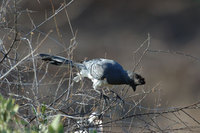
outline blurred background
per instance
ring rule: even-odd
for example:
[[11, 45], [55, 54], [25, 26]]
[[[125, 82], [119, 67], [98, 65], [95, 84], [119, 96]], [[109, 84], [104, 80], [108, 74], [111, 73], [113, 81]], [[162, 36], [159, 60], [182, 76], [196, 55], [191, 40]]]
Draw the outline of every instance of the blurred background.
[[[143, 106], [153, 108], [156, 106], [157, 108], [168, 107], [178, 107], [188, 105], [200, 100], [200, 40], [200, 0], [153, 0], [149, 1], [143, 0], [125, 0], [121, 1], [111, 0], [74, 0], [67, 9], [58, 13], [55, 17], [42, 25], [33, 33], [33, 39], [37, 40], [37, 36], [34, 36], [39, 33], [43, 36], [51, 30], [53, 31], [37, 52], [40, 53], [49, 53], [68, 57], [66, 50], [70, 44], [70, 40], [75, 33], [78, 44], [73, 53], [73, 60], [80, 61], [85, 59], [102, 58], [107, 58], [115, 60], [124, 66], [125, 69], [132, 70], [140, 58], [147, 47], [147, 42], [135, 55], [134, 52], [147, 38], [149, 32], [151, 39], [149, 49], [143, 57], [136, 69], [136, 71], [145, 77], [146, 81], [146, 86], [138, 88], [137, 92], [142, 92], [142, 90], [150, 90], [155, 87], [159, 89], [158, 93], [147, 96], [144, 100]], [[18, 2], [18, 7], [21, 11], [26, 10], [30, 11], [30, 14], [25, 13], [20, 15], [19, 22], [19, 28], [25, 35], [33, 28], [33, 24], [30, 20], [30, 17], [36, 26], [38, 25], [51, 15], [54, 10], [58, 9], [64, 0], [39, 0], [25, 1]], [[68, 13], [73, 31], [71, 31], [67, 17]], [[195, 112], [194, 115], [199, 116], [200, 112]], [[190, 121], [190, 118], [185, 118], [186, 121]]]
[[[158, 82], [165, 93], [163, 102], [168, 102], [173, 105], [190, 103], [200, 99], [200, 62], [200, 44], [200, 0], [182, 0], [168, 1], [153, 0], [149, 1], [141, 0], [126, 0], [122, 1], [106, 0], [75, 0], [67, 9], [68, 13], [74, 32], [76, 32], [78, 45], [73, 54], [74, 60], [78, 61], [86, 59], [98, 58], [103, 57], [113, 59], [117, 61], [127, 69], [132, 70], [135, 62], [137, 62], [143, 50], [135, 57], [134, 52], [147, 38], [147, 34], [149, 33], [151, 37], [151, 43], [149, 49], [154, 50], [172, 51], [172, 53], [152, 52], [147, 52], [136, 71], [145, 76], [147, 84], [146, 84], [145, 88], [153, 88]], [[68, 55], [63, 51], [63, 47], [68, 47], [72, 36], [65, 10], [56, 15], [56, 20], [60, 35], [57, 32], [54, 19], [52, 19], [38, 28], [39, 32], [48, 33], [50, 29], [54, 31], [50, 35], [54, 41], [48, 39], [43, 46], [39, 49], [38, 53], [47, 53], [58, 54], [64, 56]], [[52, 13], [52, 2], [55, 10], [60, 6], [63, 1], [62, 0], [52, 1], [46, 0], [40, 1], [35, 0], [31, 1], [21, 1], [19, 8], [22, 10], [28, 9], [34, 12], [30, 14], [36, 26], [45, 20], [43, 19], [47, 16]], [[25, 33], [29, 32], [31, 24], [30, 20], [25, 13], [20, 20], [23, 24], [21, 28]], [[171, 54], [175, 52], [181, 52], [198, 58], [199, 59], [194, 59], [188, 56], [177, 54]]]

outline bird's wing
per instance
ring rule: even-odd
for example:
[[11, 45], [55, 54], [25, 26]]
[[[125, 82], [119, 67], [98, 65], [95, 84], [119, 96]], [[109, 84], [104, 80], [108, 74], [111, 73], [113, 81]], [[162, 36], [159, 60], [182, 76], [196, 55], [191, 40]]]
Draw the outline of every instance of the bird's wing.
[[86, 64], [87, 68], [89, 71], [91, 76], [96, 79], [101, 80], [106, 79], [106, 81], [110, 84], [126, 84], [128, 83], [130, 78], [129, 78], [127, 73], [120, 64], [113, 60], [105, 59], [96, 59], [94, 60], [88, 61]]
[[93, 64], [91, 67], [90, 71], [90, 75], [96, 79], [100, 80], [104, 79], [104, 75], [105, 69], [104, 70], [103, 65], [99, 64]]
[[103, 59], [94, 59], [92, 60], [86, 61], [83, 63], [86, 67], [90, 74], [94, 79], [96, 79], [100, 80], [104, 78], [104, 71], [105, 73], [104, 65], [105, 63], [101, 60]]

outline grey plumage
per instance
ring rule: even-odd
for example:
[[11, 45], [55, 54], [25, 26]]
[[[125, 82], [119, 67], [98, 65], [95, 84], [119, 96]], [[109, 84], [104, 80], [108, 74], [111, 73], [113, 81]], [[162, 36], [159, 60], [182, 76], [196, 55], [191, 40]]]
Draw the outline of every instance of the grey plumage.
[[56, 56], [47, 54], [39, 54], [39, 56], [43, 59], [41, 60], [47, 61], [51, 64], [58, 65], [65, 65], [67, 64], [73, 66], [71, 67], [75, 67], [80, 70], [77, 72], [77, 76], [72, 79], [76, 82], [78, 82], [82, 79], [86, 77], [90, 79], [93, 83], [93, 87], [95, 90], [95, 91], [99, 92], [97, 89], [98, 87], [106, 85], [120, 85], [125, 84], [129, 85], [133, 88], [134, 92], [136, 90], [136, 86], [145, 84], [145, 81], [143, 77], [133, 72], [124, 70], [122, 66], [120, 64], [113, 60], [105, 59], [102, 58], [98, 59], [94, 59], [86, 61], [85, 61], [82, 63], [77, 63], [60, 56]]

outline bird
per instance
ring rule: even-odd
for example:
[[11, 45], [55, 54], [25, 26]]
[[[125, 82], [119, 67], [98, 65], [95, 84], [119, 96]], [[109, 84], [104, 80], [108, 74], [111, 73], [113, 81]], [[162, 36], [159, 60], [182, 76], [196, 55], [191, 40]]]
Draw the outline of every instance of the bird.
[[78, 82], [85, 78], [89, 78], [92, 82], [93, 84], [93, 88], [97, 93], [101, 94], [101, 93], [98, 89], [98, 88], [110, 85], [128, 85], [132, 87], [133, 91], [136, 91], [136, 87], [139, 85], [143, 85], [145, 84], [145, 80], [141, 75], [136, 73], [132, 71], [125, 70], [119, 63], [115, 61], [110, 59], [100, 58], [88, 60], [82, 62], [75, 62], [71, 60], [64, 57], [47, 54], [41, 53], [39, 55], [43, 61], [47, 61], [51, 64], [59, 66], [64, 65], [69, 65], [69, 66], [77, 68], [78, 70], [75, 77], [74, 76], [73, 81]]

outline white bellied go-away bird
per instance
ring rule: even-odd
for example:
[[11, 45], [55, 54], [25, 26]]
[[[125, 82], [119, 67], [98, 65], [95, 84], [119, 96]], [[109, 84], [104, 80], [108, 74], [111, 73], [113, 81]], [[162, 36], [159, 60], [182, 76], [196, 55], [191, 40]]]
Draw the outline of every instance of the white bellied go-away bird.
[[113, 60], [100, 58], [98, 59], [94, 59], [82, 62], [82, 63], [73, 62], [73, 61], [60, 56], [56, 56], [47, 54], [39, 54], [42, 60], [49, 62], [50, 64], [59, 65], [57, 66], [64, 65], [69, 65], [73, 67], [76, 67], [79, 71], [77, 72], [77, 76], [72, 79], [76, 82], [78, 82], [82, 79], [86, 77], [90, 79], [93, 83], [93, 87], [96, 92], [100, 93], [101, 92], [96, 89], [99, 87], [101, 87], [107, 85], [120, 85], [125, 84], [131, 86], [135, 92], [137, 86], [145, 84], [145, 82], [144, 78], [140, 75], [131, 71], [127, 71], [123, 69], [123, 68], [120, 64]]

